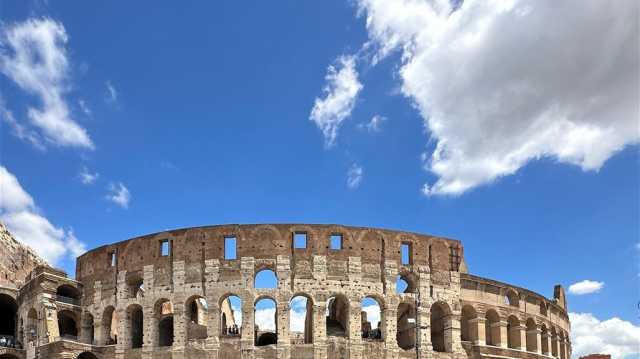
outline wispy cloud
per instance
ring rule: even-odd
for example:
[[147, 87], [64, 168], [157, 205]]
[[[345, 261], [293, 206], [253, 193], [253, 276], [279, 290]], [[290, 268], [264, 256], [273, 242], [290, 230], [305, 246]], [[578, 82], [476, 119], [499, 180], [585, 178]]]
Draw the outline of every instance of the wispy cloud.
[[106, 101], [110, 103], [116, 103], [118, 100], [118, 93], [114, 86], [113, 85], [109, 79], [105, 84], [106, 86]]
[[71, 229], [66, 231], [53, 225], [40, 211], [31, 195], [24, 190], [17, 178], [4, 167], [0, 165], [0, 219], [15, 238], [29, 246], [51, 264], [55, 265], [62, 258], [66, 255], [75, 257], [86, 250], [84, 243], [78, 240]]
[[359, 165], [355, 163], [350, 166], [347, 172], [347, 184], [348, 188], [353, 189], [357, 189], [360, 185], [363, 178], [363, 168]]
[[106, 195], [106, 199], [114, 203], [123, 208], [128, 209], [131, 197], [129, 190], [120, 182], [117, 183], [111, 183], [108, 188], [108, 194]]
[[95, 172], [90, 172], [86, 166], [83, 166], [80, 171], [79, 173], [79, 177], [82, 183], [88, 185], [93, 184], [99, 177], [99, 173]]
[[92, 112], [90, 108], [88, 107], [87, 103], [83, 99], [79, 99], [78, 102], [78, 104], [82, 112], [87, 116], [91, 116]]
[[11, 129], [13, 135], [20, 139], [29, 143], [37, 149], [41, 151], [45, 151], [46, 147], [43, 143], [41, 136], [35, 131], [23, 125], [16, 120], [11, 111], [7, 109], [5, 105], [2, 97], [0, 95], [0, 119], [8, 124]]
[[358, 124], [358, 128], [366, 130], [370, 133], [377, 133], [381, 132], [382, 128], [382, 124], [387, 120], [387, 118], [379, 115], [374, 115], [369, 122], [363, 123]]
[[601, 282], [589, 280], [584, 280], [570, 285], [568, 289], [569, 293], [576, 295], [583, 295], [587, 294], [596, 293], [600, 291], [604, 286], [604, 282]]
[[[42, 19], [31, 19], [21, 23], [3, 27], [0, 31], [0, 71], [17, 84], [16, 85], [27, 93], [38, 97], [42, 104], [41, 108], [29, 107], [27, 113], [31, 126], [39, 129], [46, 141], [61, 146], [67, 146], [93, 149], [94, 145], [85, 129], [71, 118], [69, 108], [63, 96], [67, 92], [69, 77], [69, 61], [67, 57], [66, 46], [68, 39], [64, 26], [60, 23], [47, 18]], [[16, 126], [18, 122], [13, 119], [13, 128], [18, 137], [22, 134], [28, 133], [25, 125]], [[34, 144], [33, 136], [21, 136]]]
[[356, 60], [354, 56], [342, 56], [336, 60], [336, 65], [330, 65], [325, 79], [327, 82], [323, 90], [325, 95], [324, 98], [316, 98], [310, 116], [310, 120], [314, 122], [324, 135], [326, 147], [332, 147], [335, 143], [339, 129], [344, 121], [350, 116], [355, 104], [356, 99], [363, 86], [359, 81], [356, 69]]

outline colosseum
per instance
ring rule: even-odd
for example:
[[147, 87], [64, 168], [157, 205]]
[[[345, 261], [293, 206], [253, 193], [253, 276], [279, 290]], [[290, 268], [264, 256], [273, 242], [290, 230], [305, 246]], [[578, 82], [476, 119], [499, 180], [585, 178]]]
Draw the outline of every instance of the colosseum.
[[[335, 225], [277, 224], [207, 226], [159, 232], [96, 248], [77, 258], [75, 280], [53, 267], [36, 263], [17, 288], [0, 287], [0, 359], [65, 358], [366, 358], [571, 358], [570, 327], [564, 290], [558, 284], [551, 299], [524, 288], [469, 274], [465, 263], [463, 245], [458, 240], [393, 230]], [[256, 309], [263, 300], [273, 303], [273, 327], [259, 327]], [[274, 285], [266, 288], [255, 279], [264, 274], [274, 277]], [[370, 308], [379, 309], [378, 315], [371, 315]]]

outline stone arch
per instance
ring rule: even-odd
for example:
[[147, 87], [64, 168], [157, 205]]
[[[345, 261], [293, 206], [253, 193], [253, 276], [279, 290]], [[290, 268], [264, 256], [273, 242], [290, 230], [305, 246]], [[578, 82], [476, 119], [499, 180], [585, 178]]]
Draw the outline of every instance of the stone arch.
[[139, 271], [132, 272], [127, 272], [125, 281], [127, 286], [128, 296], [129, 298], [133, 298], [142, 299], [144, 296], [145, 289], [144, 288], [144, 281], [143, 274]]
[[519, 319], [514, 315], [510, 315], [507, 319], [507, 344], [508, 348], [515, 349], [521, 349], [521, 336], [520, 331], [521, 331]]
[[26, 339], [24, 339], [24, 342], [37, 341], [39, 334], [39, 327], [38, 314], [35, 308], [31, 307], [27, 314], [27, 322], [26, 327], [24, 332], [25, 332]]
[[232, 336], [230, 337], [240, 336], [242, 323], [240, 318], [236, 318], [236, 311], [242, 314], [242, 299], [236, 294], [229, 293], [222, 296], [219, 303], [220, 313], [220, 335], [223, 336]]
[[0, 293], [0, 336], [11, 337], [15, 339], [16, 331], [16, 323], [18, 307], [17, 301], [15, 300], [13, 296], [7, 295], [9, 294]]
[[193, 295], [186, 300], [185, 305], [186, 312], [185, 315], [187, 322], [187, 340], [192, 339], [207, 339], [207, 322], [208, 304], [205, 298], [199, 295]]
[[414, 304], [409, 302], [403, 302], [398, 305], [397, 316], [397, 325], [396, 340], [399, 347], [404, 350], [407, 350], [415, 348], [416, 342], [416, 337], [415, 333], [416, 327], [416, 309]]
[[538, 331], [537, 326], [534, 319], [530, 317], [526, 321], [526, 350], [530, 352], [537, 352], [538, 348], [537, 339]]
[[98, 359], [98, 357], [94, 354], [90, 352], [81, 352], [77, 357], [77, 359]]
[[348, 337], [349, 333], [349, 300], [344, 294], [336, 294], [328, 298], [327, 302], [326, 321], [326, 330], [327, 336], [335, 336]]
[[74, 340], [77, 340], [78, 334], [79, 333], [78, 326], [79, 323], [77, 314], [72, 311], [64, 309], [64, 310], [58, 311], [57, 315], [58, 319], [58, 323], [59, 335], [62, 338], [66, 338]]
[[493, 309], [488, 309], [485, 314], [485, 341], [486, 345], [495, 346], [500, 346], [502, 340], [500, 330], [500, 318], [497, 312]]
[[430, 311], [430, 322], [431, 340], [434, 352], [451, 352], [451, 339], [452, 341], [450, 319], [451, 311], [449, 305], [443, 301], [438, 301], [431, 306]]
[[504, 303], [507, 305], [514, 307], [519, 307], [519, 298], [518, 293], [514, 290], [510, 288], [508, 288], [505, 293], [504, 298]]
[[542, 323], [540, 328], [541, 332], [541, 350], [542, 354], [547, 355], [549, 354], [549, 333], [547, 329], [547, 326], [543, 323]]
[[[130, 304], [126, 310], [126, 323], [125, 328], [126, 332], [122, 333], [127, 337], [125, 343], [129, 343], [129, 348], [141, 348], [143, 344], [143, 338], [144, 332], [143, 328], [144, 324], [144, 316], [142, 307], [138, 304]], [[117, 335], [116, 340], [117, 342]]]
[[85, 312], [82, 317], [81, 334], [82, 332], [83, 341], [88, 344], [94, 344], [94, 318], [92, 314], [88, 312]]
[[478, 332], [476, 322], [477, 317], [477, 313], [475, 309], [472, 305], [464, 305], [461, 312], [461, 340], [463, 341], [474, 342], [478, 340]]
[[[311, 296], [304, 293], [297, 293], [291, 297], [289, 302], [290, 308], [289, 313], [290, 317], [289, 324], [290, 328], [289, 329], [292, 337], [292, 341], [296, 341], [294, 337], [295, 333], [302, 333], [302, 340], [304, 344], [309, 344], [313, 343], [313, 300]], [[301, 316], [304, 315], [304, 320], [302, 328], [298, 328], [298, 321], [292, 319], [292, 316]]]
[[[277, 306], [277, 302], [274, 298], [267, 296], [259, 296], [254, 303], [255, 333], [255, 345], [258, 346], [277, 344], [277, 317], [278, 313]], [[258, 317], [258, 311], [264, 311], [266, 312], [264, 317]], [[273, 308], [274, 310], [272, 318], [268, 318], [268, 313]]]
[[118, 330], [117, 327], [117, 313], [113, 306], [107, 306], [103, 312], [101, 326], [101, 334], [102, 336], [101, 341], [102, 345], [113, 345], [117, 343]]
[[158, 347], [169, 347], [173, 345], [174, 337], [174, 314], [172, 302], [169, 299], [164, 298], [157, 300], [154, 306], [154, 318], [156, 322], [157, 334], [155, 340]]
[[275, 272], [271, 266], [265, 265], [256, 271], [254, 278], [254, 288], [259, 289], [276, 289], [278, 286], [278, 278]]
[[[384, 323], [384, 301], [378, 295], [366, 295], [361, 301], [361, 328], [362, 338], [369, 340], [383, 340], [383, 332], [382, 323]], [[364, 309], [371, 307], [373, 308], [366, 310]]]

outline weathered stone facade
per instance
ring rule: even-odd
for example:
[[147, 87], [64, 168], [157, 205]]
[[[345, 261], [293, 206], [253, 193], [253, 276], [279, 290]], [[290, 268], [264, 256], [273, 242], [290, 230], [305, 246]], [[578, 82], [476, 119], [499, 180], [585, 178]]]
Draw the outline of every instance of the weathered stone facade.
[[[18, 358], [150, 358], [425, 358], [510, 357], [517, 358], [570, 357], [569, 325], [563, 288], [556, 286], [552, 300], [525, 289], [467, 274], [461, 241], [400, 231], [333, 225], [264, 224], [260, 225], [228, 225], [190, 228], [157, 233], [97, 248], [77, 258], [76, 281], [47, 267], [38, 267], [19, 291], [16, 334], [26, 348], [11, 355]], [[254, 317], [255, 303], [265, 297], [276, 302], [276, 330], [272, 333], [257, 330]], [[304, 333], [290, 332], [291, 301], [294, 296], [306, 297], [307, 309]], [[366, 297], [375, 300], [380, 308], [379, 336], [364, 336], [372, 325], [363, 318], [361, 301]], [[277, 287], [272, 289], [254, 288], [255, 275], [264, 270], [272, 270], [277, 278]], [[241, 320], [237, 324], [229, 299], [232, 294], [241, 300]], [[225, 260], [225, 237], [235, 241], [235, 258]], [[302, 248], [294, 247], [294, 234], [304, 234], [306, 245]], [[407, 283], [406, 291], [399, 294], [396, 287], [398, 275]], [[339, 246], [332, 245], [332, 235], [339, 239]], [[229, 330], [236, 324], [238, 331]]]

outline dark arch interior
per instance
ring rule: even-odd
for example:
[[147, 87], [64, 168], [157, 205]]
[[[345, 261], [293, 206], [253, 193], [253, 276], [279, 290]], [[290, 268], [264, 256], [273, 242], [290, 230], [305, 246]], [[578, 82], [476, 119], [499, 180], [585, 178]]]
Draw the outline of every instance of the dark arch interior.
[[67, 297], [67, 298], [80, 299], [80, 291], [77, 289], [69, 285], [62, 285], [57, 288], [56, 294], [60, 296]]
[[77, 325], [76, 321], [72, 313], [67, 311], [58, 312], [58, 319], [59, 333], [61, 337], [69, 337], [76, 338], [78, 334]]
[[174, 323], [173, 322], [173, 316], [171, 315], [165, 317], [160, 320], [159, 325], [159, 346], [163, 347], [168, 346], [172, 346], [174, 337], [173, 328]]
[[257, 346], [263, 346], [267, 345], [276, 344], [277, 342], [277, 333], [267, 332], [260, 335], [257, 340]]
[[444, 319], [445, 313], [441, 306], [435, 303], [431, 308], [430, 322], [431, 332], [431, 338], [433, 350], [437, 352], [445, 352], [445, 337], [444, 332], [445, 326]]
[[18, 357], [10, 354], [2, 354], [4, 355], [0, 355], [0, 359], [19, 359]]
[[131, 312], [131, 338], [132, 348], [141, 348], [143, 343], [143, 313], [141, 307], [135, 307]]
[[89, 352], [82, 352], [78, 357], [78, 359], [97, 359], [97, 356]]
[[0, 336], [15, 336], [16, 320], [16, 315], [18, 306], [15, 300], [11, 297], [5, 294], [0, 294]]
[[340, 296], [329, 298], [328, 310], [328, 314], [326, 318], [326, 330], [327, 336], [346, 336], [347, 332], [346, 330], [348, 323], [348, 304], [344, 298]]

